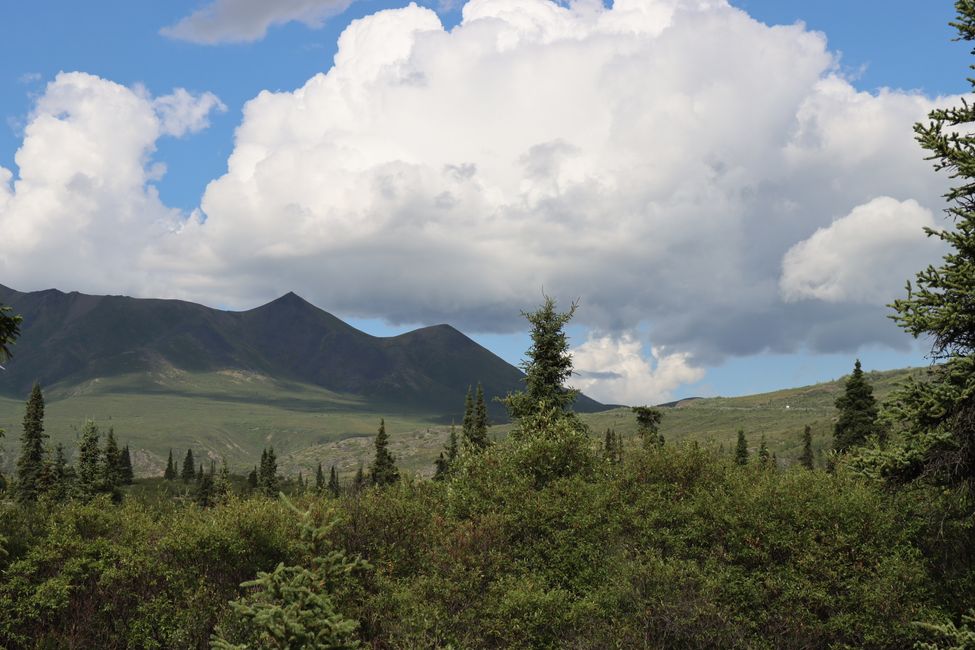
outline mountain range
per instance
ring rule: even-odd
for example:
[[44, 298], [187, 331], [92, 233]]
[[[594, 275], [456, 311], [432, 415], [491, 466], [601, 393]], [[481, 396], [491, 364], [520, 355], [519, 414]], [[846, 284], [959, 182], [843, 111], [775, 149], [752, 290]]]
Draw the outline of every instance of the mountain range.
[[[93, 380], [143, 373], [239, 371], [321, 387], [335, 393], [352, 395], [413, 411], [454, 416], [462, 411], [467, 387], [482, 383], [493, 419], [503, 418], [503, 407], [492, 399], [524, 387], [522, 372], [449, 325], [434, 325], [391, 337], [377, 337], [364, 333], [291, 292], [250, 311], [224, 311], [185, 301], [92, 295], [55, 290], [20, 292], [0, 285], [0, 300], [23, 318], [21, 333], [5, 372], [0, 372], [0, 396], [24, 397], [35, 380], [44, 387], [80, 385]], [[581, 412], [597, 411], [606, 407], [581, 394], [575, 406]]]

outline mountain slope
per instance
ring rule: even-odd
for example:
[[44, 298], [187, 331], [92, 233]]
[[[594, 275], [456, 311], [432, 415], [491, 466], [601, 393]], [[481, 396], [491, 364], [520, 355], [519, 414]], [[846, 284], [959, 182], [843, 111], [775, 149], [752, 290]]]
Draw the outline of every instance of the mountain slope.
[[[489, 400], [522, 387], [522, 372], [448, 325], [427, 327], [394, 337], [374, 337], [358, 330], [291, 293], [258, 308], [241, 312], [222, 311], [179, 300], [138, 299], [120, 296], [96, 296], [52, 290], [24, 293], [0, 286], [0, 303], [7, 304], [24, 317], [21, 336], [13, 349], [14, 356], [0, 377], [0, 394], [21, 398], [36, 380], [46, 387], [79, 385], [95, 379], [172, 370], [201, 373], [236, 370], [318, 386], [332, 392], [360, 396], [416, 412], [437, 413], [447, 417], [460, 413], [467, 387], [481, 381]], [[601, 405], [582, 395], [576, 406], [582, 411], [598, 410]], [[489, 407], [495, 419], [504, 415], [500, 405], [492, 401]]]

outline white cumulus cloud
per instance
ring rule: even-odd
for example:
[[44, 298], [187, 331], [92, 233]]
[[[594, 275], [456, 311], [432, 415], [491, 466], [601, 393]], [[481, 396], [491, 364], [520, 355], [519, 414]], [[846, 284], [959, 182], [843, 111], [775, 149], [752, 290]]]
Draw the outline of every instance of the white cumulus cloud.
[[173, 38], [203, 44], [212, 44], [255, 41], [263, 38], [270, 27], [297, 21], [313, 28], [320, 27], [327, 18], [341, 13], [350, 5], [352, 0], [214, 0], [211, 3], [181, 19], [176, 23], [161, 30], [163, 35]]
[[[154, 100], [142, 89], [132, 89], [85, 73], [60, 73], [38, 99], [26, 126], [23, 142], [15, 157], [19, 174], [0, 168], [0, 280], [16, 288], [66, 287], [94, 291], [146, 293], [155, 283], [151, 269], [140, 261], [153, 240], [163, 237], [181, 224], [181, 213], [162, 204], [152, 183], [161, 171], [149, 161], [159, 136], [180, 133], [202, 126], [208, 112], [220, 102], [212, 95], [193, 96], [183, 90]], [[183, 115], [176, 118], [170, 107], [178, 107]]]
[[849, 214], [818, 230], [811, 237], [794, 245], [783, 257], [780, 290], [787, 301], [814, 299], [830, 302], [856, 302], [886, 305], [903, 292], [904, 281], [942, 252], [939, 240], [927, 238], [922, 229], [936, 227], [932, 213], [913, 200], [899, 201], [889, 197], [879, 197], [853, 209]]
[[686, 353], [669, 353], [658, 348], [650, 348], [650, 355], [644, 354], [644, 344], [630, 332], [615, 336], [590, 336], [585, 343], [573, 350], [573, 362], [576, 372], [570, 383], [588, 395], [607, 403], [622, 403], [630, 405], [657, 404], [671, 399], [671, 392], [680, 386], [698, 381], [704, 377], [705, 372], [703, 368], [693, 366]]
[[[49, 286], [179, 297], [247, 308], [291, 289], [336, 313], [408, 323], [448, 322], [471, 332], [505, 332], [524, 327], [517, 310], [536, 306], [541, 288], [562, 300], [582, 299], [576, 322], [614, 337], [648, 326], [661, 356], [654, 373], [674, 354], [693, 369], [764, 351], [849, 351], [868, 343], [907, 345], [907, 338], [886, 318], [888, 294], [939, 253], [910, 232], [940, 208], [947, 180], [932, 171], [913, 139], [912, 125], [933, 108], [958, 101], [891, 89], [860, 92], [840, 72], [824, 36], [801, 25], [767, 26], [721, 0], [619, 0], [610, 7], [586, 0], [565, 5], [543, 0], [470, 0], [459, 25], [446, 30], [435, 13], [415, 5], [378, 12], [352, 22], [341, 35], [334, 65], [290, 92], [262, 92], [245, 105], [226, 173], [210, 182], [192, 219], [162, 206], [151, 183], [159, 174], [149, 161], [157, 138], [201, 129], [220, 102], [205, 95], [153, 100], [116, 84], [84, 75], [59, 77], [40, 100], [17, 157], [18, 175], [0, 169], [0, 224], [9, 235], [0, 252], [0, 279], [21, 290]], [[881, 280], [864, 281], [865, 268], [830, 262], [827, 252], [847, 239], [846, 230], [856, 231], [856, 253], [880, 265], [889, 246], [900, 252]], [[317, 21], [284, 2], [253, 8], [257, 36], [267, 28], [272, 5], [297, 20]], [[217, 0], [208, 9], [214, 17], [233, 4]], [[900, 206], [886, 213], [882, 207], [894, 195]], [[38, 269], [38, 259], [64, 259]]]

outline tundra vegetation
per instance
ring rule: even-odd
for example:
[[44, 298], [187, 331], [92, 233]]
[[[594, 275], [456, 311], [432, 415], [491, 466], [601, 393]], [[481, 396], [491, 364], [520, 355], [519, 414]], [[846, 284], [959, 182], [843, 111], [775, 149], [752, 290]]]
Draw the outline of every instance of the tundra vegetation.
[[[320, 464], [313, 484], [279, 475], [274, 448], [267, 448], [246, 480], [187, 448], [179, 476], [172, 451], [163, 477], [132, 481], [129, 450], [92, 421], [85, 424], [75, 455], [45, 443], [43, 391], [35, 386], [25, 408], [20, 456], [0, 506], [0, 645], [9, 648], [738, 648], [975, 648], [975, 273], [975, 149], [956, 129], [975, 121], [975, 109], [966, 105], [932, 112], [929, 123], [916, 126], [918, 141], [960, 185], [947, 194], [955, 228], [928, 232], [951, 247], [941, 266], [923, 269], [894, 307], [894, 318], [912, 335], [932, 338], [935, 365], [878, 405], [858, 361], [838, 401], [833, 449], [817, 460], [809, 428], [794, 434], [803, 451], [798, 462], [782, 466], [763, 439], [741, 430], [734, 450], [664, 441], [659, 434], [660, 410], [634, 408], [639, 439], [626, 440], [611, 429], [597, 437], [572, 410], [571, 365], [564, 329], [575, 306], [561, 314], [551, 299], [526, 316], [532, 327], [524, 390], [503, 400], [514, 424], [503, 440], [489, 440], [482, 390], [469, 390], [462, 431], [453, 431], [436, 465], [436, 480], [421, 480], [397, 468], [384, 421], [378, 422], [374, 461], [343, 485], [332, 464], [328, 481]], [[964, 41], [975, 41], [975, 1], [958, 0], [956, 28]], [[0, 354], [14, 353], [18, 322], [1, 311]]]

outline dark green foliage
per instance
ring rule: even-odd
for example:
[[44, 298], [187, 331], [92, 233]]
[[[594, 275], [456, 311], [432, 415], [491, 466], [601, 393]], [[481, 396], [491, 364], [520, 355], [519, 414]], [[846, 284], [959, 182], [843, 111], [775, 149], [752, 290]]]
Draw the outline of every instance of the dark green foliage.
[[248, 475], [247, 479], [247, 483], [248, 487], [252, 490], [256, 490], [258, 486], [259, 482], [259, 478], [258, 469], [256, 465]]
[[447, 477], [449, 470], [449, 466], [443, 452], [441, 452], [435, 462], [435, 470], [433, 480], [438, 481], [443, 480]]
[[[196, 489], [195, 500], [198, 505], [203, 508], [211, 507], [215, 502], [216, 494], [214, 476], [212, 472], [203, 473], [199, 481]], [[202, 466], [200, 470], [202, 473]]]
[[213, 487], [214, 499], [219, 502], [224, 501], [230, 496], [232, 489], [230, 473], [226, 458], [223, 457], [220, 471], [213, 480]]
[[35, 502], [44, 490], [46, 457], [44, 440], [48, 437], [44, 432], [44, 401], [40, 386], [35, 383], [26, 404], [21, 441], [20, 455], [17, 462], [17, 473], [16, 496], [19, 503]]
[[658, 409], [646, 406], [638, 406], [631, 409], [636, 415], [638, 429], [637, 430], [643, 441], [643, 447], [648, 448], [659, 446], [664, 445], [664, 438], [659, 432], [659, 426], [663, 416], [663, 412]]
[[276, 498], [280, 490], [280, 484], [277, 470], [276, 455], [272, 446], [262, 451], [260, 465], [257, 477], [257, 487], [264, 496]]
[[447, 446], [444, 452], [441, 452], [438, 458], [435, 462], [435, 469], [434, 480], [441, 480], [447, 477], [455, 463], [459, 452], [457, 434], [453, 423], [450, 429]]
[[195, 469], [193, 454], [191, 449], [187, 449], [182, 466], [180, 475], [183, 482], [187, 483], [195, 478], [196, 474], [196, 467]]
[[120, 451], [118, 447], [113, 428], [109, 427], [101, 464], [100, 490], [110, 494], [115, 502], [121, 501], [122, 496], [120, 490], [123, 480], [120, 458]]
[[767, 446], [767, 442], [765, 434], [762, 434], [759, 447], [758, 454], [759, 463], [763, 466], [769, 466], [771, 463], [771, 455]]
[[106, 496], [87, 503], [73, 501], [49, 510], [34, 509], [28, 514], [9, 513], [0, 518], [0, 535], [19, 542], [8, 546], [10, 557], [0, 562], [4, 575], [0, 583], [0, 648], [135, 648], [151, 650], [207, 648], [214, 625], [227, 614], [227, 602], [239, 596], [239, 584], [283, 561], [290, 564], [300, 559], [295, 547], [298, 521], [292, 512], [265, 500], [234, 501], [205, 511], [192, 505], [155, 511], [130, 498], [118, 507], [110, 507]]
[[392, 484], [399, 480], [399, 472], [395, 464], [395, 458], [388, 450], [388, 443], [389, 439], [385, 429], [384, 418], [381, 421], [375, 440], [375, 454], [374, 459], [370, 467], [370, 476], [373, 485], [381, 486]]
[[119, 461], [122, 483], [125, 485], [132, 485], [134, 481], [134, 472], [131, 459], [131, 455], [128, 444], [120, 451]]
[[473, 413], [473, 423], [472, 436], [470, 440], [471, 448], [475, 450], [482, 450], [489, 444], [488, 433], [489, 422], [484, 392], [482, 385], [478, 382]]
[[23, 317], [10, 315], [11, 308], [7, 306], [0, 304], [0, 362], [4, 362], [11, 357], [10, 347], [16, 340], [20, 333], [20, 325]]
[[334, 523], [315, 523], [311, 511], [303, 513], [300, 537], [303, 554], [307, 559], [305, 564], [286, 566], [282, 561], [272, 572], [260, 572], [255, 579], [242, 584], [250, 593], [230, 604], [233, 614], [230, 620], [216, 631], [212, 646], [217, 650], [246, 650], [250, 648], [328, 650], [354, 649], [361, 646], [356, 634], [359, 623], [340, 612], [335, 601], [335, 593], [345, 588], [356, 573], [369, 567], [360, 558], [350, 558], [341, 550], [333, 548], [327, 537]]
[[744, 466], [747, 465], [749, 458], [749, 453], [748, 446], [744, 431], [743, 429], [738, 429], [737, 440], [735, 455], [735, 460], [736, 464]]
[[857, 358], [852, 374], [846, 382], [844, 394], [836, 399], [836, 407], [839, 411], [839, 416], [834, 428], [834, 448], [841, 453], [856, 447], [861, 447], [873, 436], [879, 434], [880, 430], [877, 424], [878, 409], [872, 386], [867, 381], [862, 370], [860, 362]]
[[82, 431], [82, 435], [79, 445], [78, 475], [76, 483], [76, 494], [83, 500], [89, 500], [101, 490], [101, 478], [99, 440], [99, 432], [97, 426], [93, 420], [87, 420]]
[[360, 463], [358, 467], [355, 475], [353, 481], [353, 490], [357, 493], [365, 487], [366, 483], [366, 479], [362, 463]]
[[335, 465], [332, 465], [330, 469], [330, 475], [328, 483], [328, 489], [329, 495], [333, 498], [338, 498], [340, 491], [340, 486]]
[[197, 465], [196, 479], [197, 485], [203, 480], [204, 474], [204, 469], [202, 463]]
[[316, 474], [316, 484], [315, 486], [317, 494], [324, 494], [326, 487], [326, 483], [324, 475], [323, 467], [321, 462], [319, 462], [317, 467]]
[[465, 446], [470, 447], [474, 435], [474, 405], [472, 388], [468, 385], [465, 401], [464, 415], [462, 422], [462, 436]]
[[526, 388], [524, 392], [509, 394], [504, 401], [510, 416], [515, 419], [524, 417], [544, 403], [547, 409], [554, 406], [562, 410], [570, 410], [578, 392], [566, 387], [565, 383], [572, 374], [572, 359], [569, 349], [569, 341], [563, 329], [575, 312], [578, 305], [574, 302], [567, 313], [557, 313], [554, 299], [545, 296], [543, 306], [533, 312], [521, 312], [531, 325], [532, 345], [527, 353], [528, 358], [522, 362], [521, 366], [525, 373]]
[[[911, 381], [891, 400], [890, 416], [904, 435], [888, 454], [874, 460], [880, 475], [902, 482], [918, 479], [950, 489], [961, 488], [975, 504], [975, 323], [975, 159], [971, 129], [975, 116], [975, 106], [963, 98], [958, 106], [931, 111], [928, 124], [917, 123], [914, 128], [917, 141], [928, 153], [936, 168], [958, 182], [945, 196], [948, 202], [947, 213], [954, 219], [954, 229], [925, 229], [928, 235], [942, 240], [950, 249], [939, 267], [932, 265], [916, 274], [915, 284], [907, 283], [907, 296], [893, 303], [894, 319], [913, 336], [933, 339], [931, 356], [942, 364], [931, 369], [926, 381]], [[958, 16], [952, 25], [958, 32], [958, 41], [975, 42], [975, 2], [960, 0], [954, 4]]]
[[56, 503], [60, 503], [66, 501], [72, 493], [73, 488], [74, 470], [68, 465], [63, 445], [60, 442], [55, 449], [54, 461], [52, 465], [51, 480], [51, 484], [49, 488], [49, 497]]
[[177, 476], [175, 465], [173, 459], [172, 449], [170, 449], [166, 466], [163, 477], [166, 480], [174, 480]]
[[811, 426], [806, 425], [802, 436], [803, 450], [799, 459], [799, 463], [807, 469], [814, 469], [814, 458], [812, 446], [812, 437]]
[[611, 463], [618, 463], [622, 461], [623, 455], [623, 440], [621, 435], [611, 428], [607, 428], [604, 435], [603, 452], [604, 459]]

